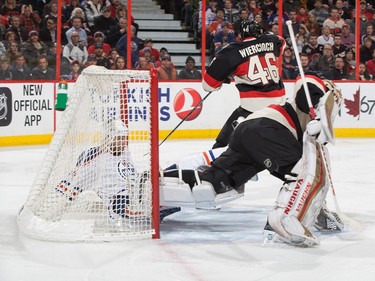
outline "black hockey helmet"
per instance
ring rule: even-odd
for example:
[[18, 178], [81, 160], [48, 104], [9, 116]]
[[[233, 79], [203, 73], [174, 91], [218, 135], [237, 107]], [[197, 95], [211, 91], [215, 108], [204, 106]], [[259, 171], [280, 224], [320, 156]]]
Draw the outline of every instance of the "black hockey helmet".
[[264, 31], [264, 30], [258, 22], [254, 21], [248, 22], [250, 21], [242, 21], [241, 24], [240, 31], [240, 35], [242, 40], [246, 38], [247, 37], [253, 37], [258, 38], [263, 35]]

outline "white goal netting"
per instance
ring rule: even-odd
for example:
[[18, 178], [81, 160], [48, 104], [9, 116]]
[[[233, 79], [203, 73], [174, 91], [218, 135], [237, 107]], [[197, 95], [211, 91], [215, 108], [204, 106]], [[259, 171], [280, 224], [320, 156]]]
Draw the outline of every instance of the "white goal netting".
[[107, 241], [151, 237], [155, 232], [155, 222], [152, 217], [154, 205], [159, 203], [152, 200], [153, 191], [158, 192], [156, 184], [152, 183], [152, 161], [157, 160], [157, 141], [151, 131], [157, 127], [151, 117], [153, 110], [150, 100], [152, 93], [157, 99], [157, 93], [151, 92], [151, 74], [147, 71], [115, 71], [97, 67], [89, 67], [83, 71], [74, 85], [70, 85], [68, 103], [64, 116], [59, 124], [36, 179], [33, 184], [26, 202], [19, 213], [18, 221], [21, 232], [28, 236], [44, 240], [63, 241]]

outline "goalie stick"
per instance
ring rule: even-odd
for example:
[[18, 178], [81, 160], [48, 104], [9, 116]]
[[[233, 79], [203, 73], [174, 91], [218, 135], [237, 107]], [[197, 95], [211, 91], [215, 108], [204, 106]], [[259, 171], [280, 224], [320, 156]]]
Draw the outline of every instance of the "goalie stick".
[[[329, 183], [335, 207], [337, 214], [340, 218], [340, 219], [344, 224], [344, 229], [349, 228], [356, 231], [360, 231], [364, 228], [360, 223], [349, 217], [344, 214], [339, 207], [337, 197], [334, 188], [332, 180], [330, 168], [328, 163], [327, 152], [323, 144], [317, 141], [317, 145], [318, 145], [323, 157], [323, 161], [327, 171], [329, 179]], [[292, 45], [295, 55], [299, 71], [305, 92], [306, 97], [309, 108], [311, 118], [314, 119], [316, 118], [316, 114], [312, 104], [304, 73], [300, 59], [296, 42], [294, 31], [292, 27], [292, 23], [289, 19], [286, 23], [289, 32]]]

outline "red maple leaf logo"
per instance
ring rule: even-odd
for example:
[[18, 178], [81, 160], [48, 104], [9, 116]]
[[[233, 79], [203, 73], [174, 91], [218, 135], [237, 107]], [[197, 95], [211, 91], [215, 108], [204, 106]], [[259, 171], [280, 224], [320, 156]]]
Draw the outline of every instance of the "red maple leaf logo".
[[344, 99], [344, 102], [345, 106], [348, 110], [347, 112], [348, 114], [354, 116], [352, 117], [357, 117], [358, 115], [358, 119], [359, 121], [360, 107], [360, 86], [354, 95], [353, 94], [354, 100]]

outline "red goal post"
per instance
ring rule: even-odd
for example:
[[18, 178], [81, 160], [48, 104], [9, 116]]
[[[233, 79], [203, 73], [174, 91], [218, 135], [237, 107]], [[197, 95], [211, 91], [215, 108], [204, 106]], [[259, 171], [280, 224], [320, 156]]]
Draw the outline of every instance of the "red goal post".
[[21, 232], [27, 236], [43, 240], [74, 242], [75, 241], [108, 241], [144, 238], [160, 238], [159, 219], [159, 173], [158, 140], [158, 83], [156, 71], [116, 70], [108, 70], [102, 67], [92, 66], [85, 69], [74, 84], [69, 85], [67, 108], [64, 112], [26, 201], [18, 215], [18, 223]]

